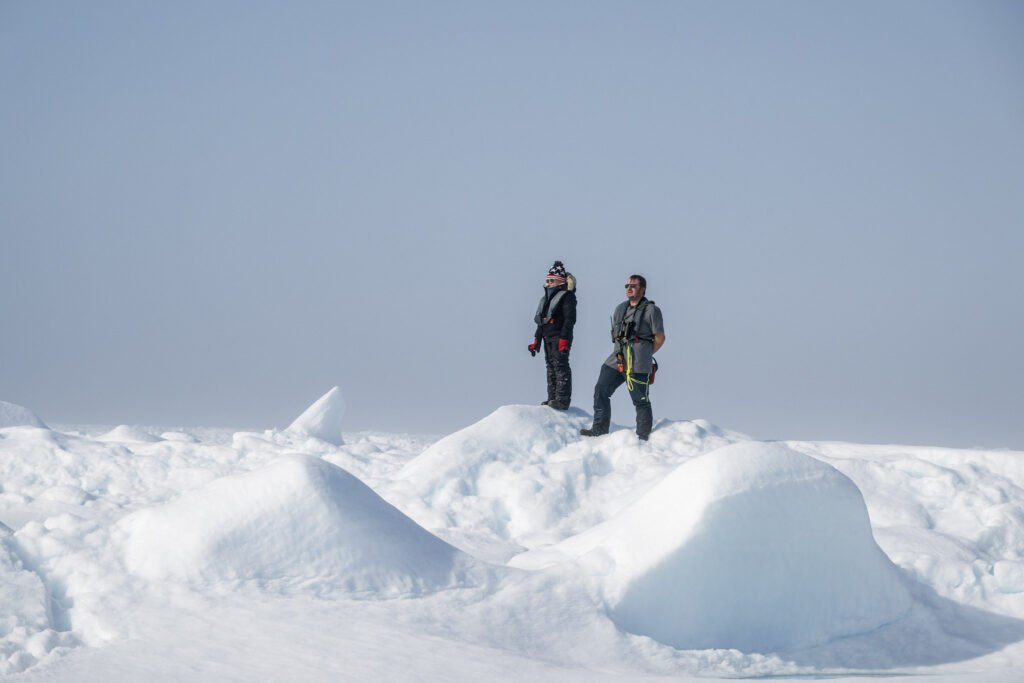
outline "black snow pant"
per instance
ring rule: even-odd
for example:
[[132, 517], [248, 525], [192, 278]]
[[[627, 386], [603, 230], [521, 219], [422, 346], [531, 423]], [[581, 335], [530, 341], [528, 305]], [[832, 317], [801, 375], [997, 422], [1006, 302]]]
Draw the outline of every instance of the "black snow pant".
[[547, 337], [543, 339], [547, 376], [547, 395], [548, 401], [557, 401], [567, 407], [570, 405], [572, 390], [572, 379], [569, 361], [569, 351], [558, 351], [559, 337]]
[[[594, 431], [598, 433], [607, 433], [611, 419], [611, 405], [610, 398], [619, 386], [626, 382], [625, 374], [602, 363], [598, 380], [594, 390]], [[636, 432], [639, 437], [646, 440], [652, 431], [653, 413], [649, 398], [649, 373], [631, 373], [632, 387], [629, 393], [636, 410]]]

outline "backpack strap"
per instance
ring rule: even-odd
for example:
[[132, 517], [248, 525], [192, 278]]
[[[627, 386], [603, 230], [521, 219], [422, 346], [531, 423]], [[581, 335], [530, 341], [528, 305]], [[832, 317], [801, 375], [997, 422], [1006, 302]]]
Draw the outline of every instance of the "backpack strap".
[[631, 314], [624, 315], [620, 324], [631, 325], [635, 334], [629, 335], [638, 339], [649, 342], [653, 342], [653, 336], [649, 337], [639, 337], [635, 332], [637, 326], [650, 309], [654, 302], [645, 298], [637, 307], [635, 307]]

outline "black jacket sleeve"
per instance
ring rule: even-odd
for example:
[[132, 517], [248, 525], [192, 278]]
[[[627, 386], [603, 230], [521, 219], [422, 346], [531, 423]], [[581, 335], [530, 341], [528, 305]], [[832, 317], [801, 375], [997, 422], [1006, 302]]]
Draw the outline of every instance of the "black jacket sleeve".
[[573, 338], [573, 330], [576, 322], [577, 310], [577, 301], [575, 292], [568, 292], [561, 303], [562, 313], [563, 320], [559, 338], [568, 340], [571, 342]]

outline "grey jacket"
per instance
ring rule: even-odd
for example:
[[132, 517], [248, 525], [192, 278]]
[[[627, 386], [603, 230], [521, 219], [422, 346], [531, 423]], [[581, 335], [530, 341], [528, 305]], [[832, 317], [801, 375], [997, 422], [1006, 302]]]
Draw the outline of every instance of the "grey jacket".
[[664, 333], [662, 313], [656, 305], [645, 297], [631, 310], [628, 300], [619, 304], [613, 313], [611, 333], [615, 347], [604, 364], [618, 370], [620, 345], [616, 338], [625, 323], [633, 322], [632, 336], [621, 343], [621, 352], [629, 351], [632, 374], [647, 374], [651, 372], [652, 366], [654, 334]]

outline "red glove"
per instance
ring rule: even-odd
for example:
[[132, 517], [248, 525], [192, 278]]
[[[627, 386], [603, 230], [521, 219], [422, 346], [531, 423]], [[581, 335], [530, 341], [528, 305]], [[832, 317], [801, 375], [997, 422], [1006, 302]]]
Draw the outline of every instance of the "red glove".
[[529, 353], [530, 351], [531, 356], [535, 356], [537, 354], [539, 345], [539, 339], [535, 339], [528, 347]]
[[559, 339], [558, 344], [558, 351], [563, 352], [569, 351], [570, 341], [566, 339]]

